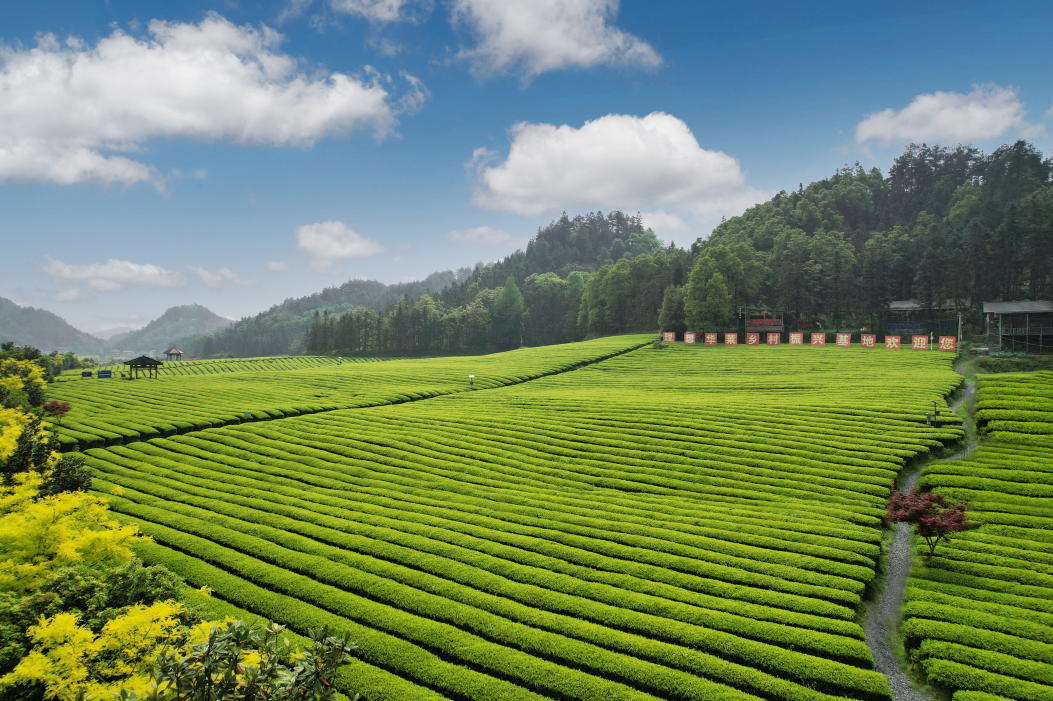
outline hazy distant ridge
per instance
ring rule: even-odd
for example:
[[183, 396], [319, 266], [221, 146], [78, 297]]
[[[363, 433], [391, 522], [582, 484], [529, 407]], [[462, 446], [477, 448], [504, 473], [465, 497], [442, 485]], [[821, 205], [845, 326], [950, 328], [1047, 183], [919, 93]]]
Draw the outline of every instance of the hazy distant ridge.
[[23, 307], [6, 298], [0, 297], [0, 341], [12, 341], [17, 345], [30, 345], [48, 353], [59, 348], [68, 348], [80, 355], [94, 355], [108, 353], [109, 346], [106, 342], [89, 334], [76, 329], [61, 318], [49, 311], [32, 307]]

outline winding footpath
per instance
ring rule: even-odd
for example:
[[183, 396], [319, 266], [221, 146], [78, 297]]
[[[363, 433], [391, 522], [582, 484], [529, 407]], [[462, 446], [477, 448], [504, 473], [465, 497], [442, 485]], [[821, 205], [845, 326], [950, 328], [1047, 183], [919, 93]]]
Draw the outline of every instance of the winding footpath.
[[[886, 578], [878, 601], [870, 604], [864, 622], [865, 641], [875, 660], [875, 669], [886, 677], [895, 701], [932, 701], [932, 696], [917, 689], [902, 671], [889, 643], [890, 633], [898, 624], [906, 583], [911, 567], [912, 559], [910, 526], [898, 522], [894, 541], [888, 559]], [[975, 433], [966, 421], [967, 441], [962, 451], [946, 459], [955, 460], [963, 458], [973, 450], [978, 442]], [[971, 399], [975, 392], [975, 382], [968, 382], [962, 395], [950, 408], [954, 414], [962, 405]], [[902, 488], [905, 492], [913, 489], [924, 465], [917, 465], [907, 474]], [[963, 366], [959, 365], [956, 369], [960, 375], [963, 371]]]

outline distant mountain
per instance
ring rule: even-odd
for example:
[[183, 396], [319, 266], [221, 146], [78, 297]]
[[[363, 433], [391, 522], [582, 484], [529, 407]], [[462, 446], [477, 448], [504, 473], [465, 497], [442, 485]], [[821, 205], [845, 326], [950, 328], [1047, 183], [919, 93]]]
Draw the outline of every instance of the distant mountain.
[[115, 327], [94, 332], [92, 335], [103, 340], [109, 340], [120, 334], [127, 334], [136, 330], [134, 327]]
[[415, 301], [425, 294], [435, 294], [453, 284], [463, 281], [472, 274], [472, 268], [466, 267], [455, 271], [449, 270], [433, 273], [423, 280], [388, 285], [375, 280], [350, 280], [337, 287], [326, 288], [320, 292], [298, 298], [290, 298], [257, 315], [243, 318], [228, 328], [185, 341], [181, 349], [204, 357], [233, 353], [240, 357], [267, 355], [295, 354], [301, 351], [300, 342], [316, 311], [327, 311], [331, 314], [340, 314], [360, 306], [379, 311], [405, 297]]
[[0, 297], [0, 341], [13, 341], [17, 346], [30, 345], [48, 353], [59, 348], [67, 348], [79, 355], [103, 355], [108, 353], [109, 349], [107, 342], [73, 327], [57, 315], [42, 309], [20, 306], [8, 299]]
[[159, 353], [187, 338], [210, 333], [227, 327], [231, 324], [231, 320], [216, 314], [205, 307], [197, 304], [170, 307], [165, 313], [139, 330], [112, 335], [109, 341], [113, 348], [123, 350], [131, 350], [137, 353], [145, 353], [153, 350]]

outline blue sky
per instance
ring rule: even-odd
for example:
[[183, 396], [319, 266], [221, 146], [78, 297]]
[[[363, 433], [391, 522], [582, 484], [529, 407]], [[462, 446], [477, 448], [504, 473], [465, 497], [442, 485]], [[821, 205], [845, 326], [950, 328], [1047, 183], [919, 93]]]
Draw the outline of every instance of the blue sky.
[[708, 233], [716, 222], [782, 190], [823, 177], [847, 162], [886, 168], [907, 142], [971, 143], [986, 150], [1023, 136], [1047, 153], [1053, 145], [1053, 63], [1048, 47], [1053, 8], [1049, 3], [647, 3], [634, 0], [342, 0], [166, 3], [7, 2], [0, 32], [0, 296], [53, 311], [86, 331], [143, 324], [172, 305], [196, 302], [235, 319], [356, 276], [395, 282], [506, 255], [562, 211], [640, 210], [662, 239], [684, 244]]

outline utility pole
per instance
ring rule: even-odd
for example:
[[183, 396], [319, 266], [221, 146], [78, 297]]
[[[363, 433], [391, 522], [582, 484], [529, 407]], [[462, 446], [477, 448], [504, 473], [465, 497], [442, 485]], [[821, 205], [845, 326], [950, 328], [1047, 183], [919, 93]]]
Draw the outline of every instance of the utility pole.
[[958, 332], [957, 347], [960, 348], [962, 341], [962, 313], [960, 310], [958, 313]]

